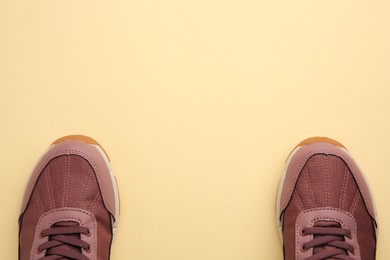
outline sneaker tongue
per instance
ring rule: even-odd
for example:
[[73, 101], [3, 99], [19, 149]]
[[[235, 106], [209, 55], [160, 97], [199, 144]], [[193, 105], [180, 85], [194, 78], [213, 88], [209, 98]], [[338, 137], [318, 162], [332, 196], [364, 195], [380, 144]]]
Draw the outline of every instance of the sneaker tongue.
[[339, 223], [335, 221], [330, 221], [320, 220], [322, 221], [318, 221], [314, 223], [314, 226], [317, 227], [339, 227], [337, 228], [341, 227], [340, 223]]
[[[341, 227], [340, 223], [339, 223], [335, 221], [318, 221], [313, 225], [316, 227], [328, 227], [337, 228]], [[321, 247], [317, 247], [313, 248], [313, 254], [316, 254], [324, 250], [327, 250], [333, 248], [329, 246], [319, 246]], [[321, 235], [314, 235], [314, 239], [323, 236]], [[334, 258], [329, 258], [332, 259]]]
[[[78, 226], [80, 225], [76, 222], [70, 221], [62, 221], [54, 224], [52, 227], [73, 227]], [[65, 244], [63, 245], [62, 245], [55, 247], [56, 249], [60, 249], [73, 252], [81, 253], [81, 249], [80, 248]], [[71, 238], [80, 239], [80, 234], [68, 234], [70, 235], [66, 235], [66, 236]], [[47, 254], [50, 254], [54, 248], [53, 248], [47, 250]], [[51, 238], [52, 237], [49, 237], [49, 241]]]

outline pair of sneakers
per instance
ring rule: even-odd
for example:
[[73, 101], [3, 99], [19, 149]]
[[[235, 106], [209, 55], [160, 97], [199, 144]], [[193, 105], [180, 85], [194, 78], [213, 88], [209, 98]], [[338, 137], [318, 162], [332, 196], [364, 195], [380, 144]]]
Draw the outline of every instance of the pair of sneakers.
[[[27, 185], [22, 204], [19, 221], [19, 260], [44, 260], [67, 259], [90, 260], [106, 260], [110, 258], [110, 249], [119, 214], [119, 196], [115, 178], [111, 171], [109, 157], [101, 146], [93, 139], [83, 136], [66, 136], [55, 141], [37, 164]], [[326, 259], [371, 260], [375, 259], [377, 226], [375, 209], [370, 191], [362, 173], [344, 146], [336, 141], [326, 138], [309, 138], [298, 145], [291, 153], [287, 160], [283, 176], [279, 187], [277, 201], [277, 220], [282, 240], [285, 260], [313, 260]]]

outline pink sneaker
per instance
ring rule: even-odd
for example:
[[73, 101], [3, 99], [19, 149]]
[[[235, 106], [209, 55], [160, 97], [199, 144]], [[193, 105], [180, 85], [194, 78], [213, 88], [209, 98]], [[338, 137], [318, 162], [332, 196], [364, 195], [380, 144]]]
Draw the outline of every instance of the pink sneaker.
[[288, 158], [282, 179], [279, 188], [277, 202], [277, 217], [283, 245], [284, 260], [308, 260], [331, 259], [362, 260], [374, 260], [376, 253], [376, 237], [377, 223], [374, 203], [367, 183], [362, 173], [344, 146], [333, 139], [316, 137], [304, 140], [293, 150]]
[[119, 198], [115, 179], [111, 172], [108, 157], [101, 146], [93, 139], [83, 136], [66, 136], [54, 142], [38, 163], [28, 183], [23, 200], [19, 221], [19, 260], [43, 260], [66, 259], [93, 260], [107, 260], [110, 256], [110, 249], [114, 231], [116, 227], [119, 213]]

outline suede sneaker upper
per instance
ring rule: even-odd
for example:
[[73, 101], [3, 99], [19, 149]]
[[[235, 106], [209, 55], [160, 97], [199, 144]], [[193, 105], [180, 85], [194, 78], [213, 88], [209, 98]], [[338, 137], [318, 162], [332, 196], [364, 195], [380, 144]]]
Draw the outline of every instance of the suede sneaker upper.
[[361, 260], [374, 260], [376, 249], [376, 218], [374, 206], [368, 186], [361, 172], [345, 148], [340, 144], [333, 140], [325, 138], [307, 139], [299, 145], [292, 153], [287, 162], [285, 173], [280, 186], [278, 200], [278, 219], [282, 234], [284, 256], [285, 260], [309, 260], [332, 259]]
[[83, 260], [109, 260], [111, 242], [118, 215], [118, 196], [116, 184], [110, 171], [107, 157], [100, 146], [92, 139], [80, 136], [69, 136], [55, 142], [39, 162], [32, 175], [26, 189], [19, 220], [19, 259], [24, 260], [78, 259]]

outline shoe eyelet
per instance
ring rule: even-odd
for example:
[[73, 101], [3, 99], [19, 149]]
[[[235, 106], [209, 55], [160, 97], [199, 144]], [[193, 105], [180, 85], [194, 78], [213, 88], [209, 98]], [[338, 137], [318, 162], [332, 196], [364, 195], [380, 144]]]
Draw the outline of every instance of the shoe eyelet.
[[299, 233], [301, 236], [305, 236], [304, 229], [305, 228], [301, 228], [299, 231]]
[[87, 249], [84, 250], [88, 253], [91, 253], [92, 249], [90, 245], [89, 244]]
[[303, 252], [307, 251], [307, 247], [306, 249], [304, 245], [303, 244], [300, 248], [300, 251]]
[[91, 235], [91, 233], [89, 229], [87, 230], [89, 231], [85, 234], [84, 235], [88, 237], [92, 236]]
[[42, 239], [44, 238], [44, 236], [42, 232], [39, 234], [39, 238]]

